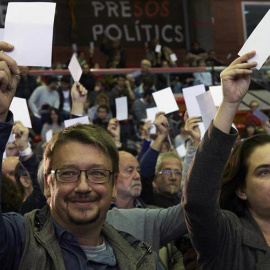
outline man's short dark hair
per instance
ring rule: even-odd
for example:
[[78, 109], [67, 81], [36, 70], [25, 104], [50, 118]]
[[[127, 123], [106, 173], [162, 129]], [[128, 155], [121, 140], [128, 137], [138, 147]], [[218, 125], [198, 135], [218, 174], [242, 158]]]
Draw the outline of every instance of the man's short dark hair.
[[59, 80], [62, 81], [60, 82], [71, 83], [71, 80], [70, 76], [64, 76]]
[[52, 83], [55, 83], [59, 81], [57, 77], [51, 76], [47, 76], [46, 79], [46, 84], [49, 85]]
[[100, 104], [97, 111], [99, 111], [99, 109], [106, 109], [106, 112], [109, 113], [109, 109], [107, 105], [103, 104], [101, 106]]

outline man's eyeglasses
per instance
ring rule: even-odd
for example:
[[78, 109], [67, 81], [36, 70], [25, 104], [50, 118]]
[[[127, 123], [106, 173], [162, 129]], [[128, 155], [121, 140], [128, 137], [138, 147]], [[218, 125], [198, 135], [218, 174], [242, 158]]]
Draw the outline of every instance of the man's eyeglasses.
[[166, 175], [164, 176], [169, 175], [170, 175], [174, 174], [175, 176], [180, 177], [182, 176], [182, 171], [178, 170], [165, 169], [165, 170], [159, 172], [158, 174], [161, 175]]
[[95, 169], [83, 170], [66, 168], [65, 169], [61, 169], [51, 170], [51, 173], [55, 175], [55, 177], [58, 182], [67, 183], [74, 183], [79, 180], [81, 173], [81, 172], [85, 172], [87, 178], [89, 182], [99, 184], [101, 184], [109, 182], [113, 173], [109, 170], [99, 169]]

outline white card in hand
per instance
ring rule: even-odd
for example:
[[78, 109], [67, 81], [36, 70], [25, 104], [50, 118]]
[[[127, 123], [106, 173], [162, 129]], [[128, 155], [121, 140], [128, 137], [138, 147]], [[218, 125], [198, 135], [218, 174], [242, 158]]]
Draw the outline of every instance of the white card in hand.
[[20, 121], [25, 127], [32, 128], [32, 126], [28, 108], [26, 99], [22, 98], [14, 97], [11, 103], [10, 107], [10, 111], [12, 111], [13, 115], [14, 121]]
[[4, 28], [0, 28], [0, 41], [3, 41], [4, 39]]
[[158, 107], [154, 107], [152, 108], [147, 108], [146, 111], [147, 117], [147, 121], [151, 121], [152, 125], [150, 129], [150, 134], [156, 134], [156, 128], [154, 124], [155, 118], [156, 117], [156, 113], [159, 112]]
[[157, 44], [155, 48], [155, 52], [159, 53], [161, 50], [161, 45], [159, 44]]
[[52, 139], [53, 135], [53, 130], [51, 129], [47, 131], [45, 135], [46, 137], [46, 142], [48, 142]]
[[264, 63], [268, 57], [270, 53], [270, 47], [267, 45], [270, 44], [270, 33], [269, 29], [270, 21], [270, 9], [266, 14], [253, 31], [250, 35], [241, 49], [238, 54], [239, 55], [241, 56], [246, 53], [254, 50], [256, 51], [256, 55], [247, 61], [250, 62], [257, 61], [257, 65], [255, 68], [259, 70]]
[[179, 108], [175, 98], [172, 91], [170, 87], [165, 88], [165, 89], [157, 91], [152, 94], [155, 102], [160, 112], [164, 112], [166, 114], [176, 111], [179, 111]]
[[53, 28], [56, 3], [51, 3], [39, 2], [41, 3], [27, 2], [19, 3], [18, 1], [13, 3], [8, 3], [7, 12], [5, 22], [5, 28], [4, 41], [5, 41], [14, 45], [14, 51], [6, 53], [9, 55], [21, 66], [38, 66], [51, 67], [52, 55], [52, 50]]
[[186, 156], [186, 149], [184, 144], [182, 144], [176, 148], [177, 153], [181, 158], [182, 156], [182, 158]]
[[68, 66], [68, 68], [71, 74], [73, 79], [75, 82], [79, 82], [82, 74], [82, 69], [77, 59], [76, 54], [73, 54], [73, 55]]
[[189, 117], [198, 116], [202, 116], [199, 106], [197, 101], [196, 96], [201, 94], [205, 92], [206, 91], [205, 88], [204, 84], [200, 84], [200, 85], [193, 86], [191, 87], [183, 88], [183, 94], [187, 110], [188, 114]]
[[178, 60], [176, 54], [172, 53], [171, 55], [170, 53], [170, 59], [174, 62], [176, 62]]
[[124, 97], [117, 98], [115, 99], [116, 107], [116, 117], [118, 121], [127, 120], [128, 118], [128, 109], [127, 98], [126, 96]]
[[219, 107], [223, 99], [222, 86], [220, 85], [216, 86], [209, 86], [209, 90], [211, 93], [212, 97], [214, 101], [215, 106], [218, 106]]
[[211, 122], [214, 118], [217, 112], [217, 110], [216, 108], [211, 94], [210, 91], [206, 91], [208, 92], [204, 92], [204, 93], [197, 96], [196, 97], [200, 110], [202, 114], [202, 118], [205, 129], [206, 130], [207, 130]]
[[65, 127], [68, 127], [74, 125], [78, 123], [85, 124], [89, 124], [89, 120], [88, 116], [82, 116], [84, 117], [80, 117], [66, 120], [64, 122]]

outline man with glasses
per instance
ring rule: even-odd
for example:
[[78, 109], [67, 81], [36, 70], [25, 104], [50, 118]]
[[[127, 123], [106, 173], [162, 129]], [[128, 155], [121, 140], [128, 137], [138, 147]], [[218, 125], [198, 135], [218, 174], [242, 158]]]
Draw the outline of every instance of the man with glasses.
[[[112, 199], [116, 194], [115, 186], [118, 174], [118, 152], [110, 135], [101, 128], [88, 125], [77, 125], [65, 129], [53, 137], [46, 149], [44, 155], [45, 193], [49, 204], [40, 210], [34, 210], [23, 217], [14, 213], [0, 214], [0, 269], [33, 269], [48, 270], [55, 269], [59, 270], [70, 269], [156, 269], [156, 255], [148, 245], [135, 239], [129, 235], [118, 232], [104, 221]], [[1, 157], [13, 125], [13, 116], [9, 109], [10, 104], [15, 94], [19, 72], [16, 62], [4, 53], [0, 51], [0, 133]], [[0, 42], [0, 50], [11, 51], [14, 47], [4, 42]], [[80, 85], [80, 93], [84, 92], [84, 88]], [[75, 83], [72, 87], [78, 87]]]
[[180, 158], [175, 154], [171, 152], [168, 152], [159, 154], [156, 165], [155, 172], [154, 187], [155, 185], [155, 194], [154, 199], [157, 204], [167, 205], [167, 207], [178, 204], [180, 202], [180, 198], [179, 194], [180, 190], [182, 175], [182, 163]]
[[141, 159], [140, 164], [143, 190], [142, 190], [141, 197], [145, 203], [165, 208], [181, 203], [179, 194], [180, 190], [182, 175], [182, 165], [181, 158], [177, 155], [171, 152], [161, 153], [163, 142], [167, 139], [169, 131], [169, 125], [168, 120], [163, 112], [158, 112], [154, 123], [156, 127], [157, 132], [157, 137]]

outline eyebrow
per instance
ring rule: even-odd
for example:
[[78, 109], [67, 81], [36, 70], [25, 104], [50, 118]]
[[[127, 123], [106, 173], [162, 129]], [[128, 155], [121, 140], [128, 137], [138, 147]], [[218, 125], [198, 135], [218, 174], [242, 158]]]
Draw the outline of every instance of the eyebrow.
[[[104, 166], [106, 165], [100, 164], [94, 164], [96, 163], [85, 166], [89, 169], [97, 168], [100, 169], [108, 169]], [[80, 166], [72, 164], [65, 164], [59, 167], [62, 169], [67, 168], [73, 168], [77, 169], [79, 166], [80, 168]]]
[[270, 168], [270, 164], [262, 164], [258, 166], [257, 166], [254, 171], [255, 172], [258, 170], [268, 168]]

